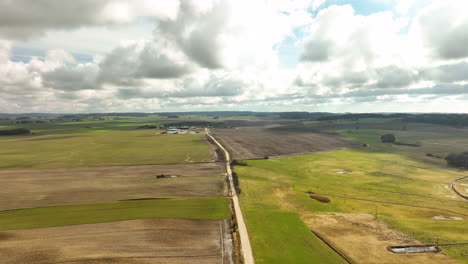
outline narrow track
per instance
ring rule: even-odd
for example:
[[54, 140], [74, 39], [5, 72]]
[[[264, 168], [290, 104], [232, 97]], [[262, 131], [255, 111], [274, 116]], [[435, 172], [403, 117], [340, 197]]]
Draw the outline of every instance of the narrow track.
[[336, 253], [346, 262], [349, 264], [353, 264], [353, 262], [347, 256], [343, 254], [331, 244], [326, 240], [319, 234], [316, 232], [312, 230], [311, 231], [312, 233], [324, 243]]
[[464, 195], [457, 190], [454, 185], [455, 185], [456, 182], [462, 180], [466, 178], [468, 178], [468, 176], [463, 176], [465, 177], [459, 178], [455, 180], [450, 183], [450, 187], [454, 193], [458, 195], [460, 197], [466, 200], [468, 200], [468, 197]]
[[227, 176], [229, 180], [230, 189], [231, 195], [231, 199], [233, 203], [239, 234], [241, 247], [241, 251], [243, 259], [243, 264], [255, 264], [254, 260], [250, 242], [246, 226], [243, 217], [237, 193], [235, 189], [232, 173], [231, 166], [230, 167], [231, 160], [229, 152], [210, 134], [208, 129], [205, 128], [206, 133], [218, 146], [223, 151], [225, 155], [226, 169]]
[[468, 215], [466, 214], [461, 213], [443, 209], [431, 207], [422, 206], [406, 204], [401, 203], [389, 202], [375, 200], [359, 198], [350, 197], [342, 195], [338, 195], [323, 193], [315, 193], [315, 194], [327, 196], [352, 200], [356, 200], [370, 202], [374, 203], [387, 204], [401, 206], [417, 208], [420, 208], [434, 210], [442, 212], [445, 212], [453, 214], [460, 215], [466, 217], [468, 217]]

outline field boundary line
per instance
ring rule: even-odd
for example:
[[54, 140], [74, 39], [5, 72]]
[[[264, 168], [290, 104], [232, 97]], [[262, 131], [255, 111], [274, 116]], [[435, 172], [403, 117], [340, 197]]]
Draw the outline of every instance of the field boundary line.
[[[30, 207], [20, 208], [8, 209], [0, 210], [0, 214], [2, 213], [15, 211], [26, 210], [40, 209], [51, 208], [63, 207], [72, 206], [83, 206], [99, 204], [113, 204], [130, 202], [147, 201], [179, 201], [196, 200], [224, 198], [230, 198], [227, 196], [216, 196], [212, 197], [201, 197], [193, 198], [195, 197], [181, 198], [140, 198], [132, 199], [116, 200], [107, 202], [91, 203], [66, 204], [58, 205], [43, 206], [35, 207]], [[146, 218], [141, 218], [144, 219]], [[125, 221], [127, 220], [122, 220]], [[117, 222], [119, 221], [114, 221]]]
[[28, 168], [6, 169], [1, 169], [0, 167], [0, 173], [10, 172], [13, 173], [17, 173], [23, 171], [33, 171], [48, 170], [75, 169], [99, 168], [114, 167], [138, 167], [149, 166], [182, 165], [190, 165], [205, 164], [209, 164], [224, 163], [221, 161], [202, 161], [200, 162], [193, 162], [171, 163], [153, 163], [137, 164], [133, 164], [111, 165], [103, 165], [89, 166], [69, 167], [47, 168]]
[[327, 196], [341, 198], [353, 200], [357, 200], [371, 202], [375, 203], [388, 204], [402, 206], [417, 208], [429, 209], [444, 212], [450, 213], [463, 216], [468, 217], [468, 215], [466, 214], [456, 212], [448, 210], [441, 209], [432, 207], [428, 207], [413, 205], [397, 203], [393, 202], [389, 202], [374, 200], [358, 198], [348, 197], [349, 196], [336, 195], [320, 193], [314, 193], [315, 194]]
[[348, 257], [335, 248], [332, 244], [327, 241], [318, 233], [312, 230], [310, 230], [312, 233], [324, 243], [341, 257], [349, 264], [354, 264]]
[[[352, 149], [357, 148], [363, 147], [360, 144], [359, 146], [355, 146], [345, 147], [336, 148], [325, 150], [317, 151], [307, 152], [292, 154], [285, 155], [269, 156], [269, 159], [276, 159], [292, 157], [303, 156], [316, 154], [325, 153], [335, 152], [340, 151]], [[248, 159], [242, 159], [245, 160], [263, 160], [266, 158], [250, 158]]]
[[346, 184], [336, 184], [336, 183], [332, 185], [339, 186], [343, 186], [355, 189], [370, 190], [370, 191], [383, 192], [397, 194], [412, 196], [415, 196], [430, 199], [440, 201], [447, 201], [454, 202], [463, 203], [463, 201], [455, 200], [451, 199], [441, 198], [431, 196], [416, 194], [401, 192], [384, 190], [371, 188], [364, 187], [360, 187]]

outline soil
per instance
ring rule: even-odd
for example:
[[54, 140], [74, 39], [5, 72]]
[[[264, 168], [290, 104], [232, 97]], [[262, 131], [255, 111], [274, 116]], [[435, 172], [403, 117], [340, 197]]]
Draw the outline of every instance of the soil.
[[308, 131], [294, 131], [273, 129], [264, 127], [242, 127], [244, 128], [220, 129], [212, 129], [213, 135], [220, 141], [222, 145], [226, 147], [233, 157], [233, 159], [259, 159], [267, 157], [279, 157], [284, 156], [305, 154], [330, 150], [337, 150], [352, 147], [361, 146], [362, 144], [348, 140], [338, 136], [327, 134], [316, 133]]
[[315, 194], [310, 194], [309, 197], [318, 201], [325, 203], [330, 203], [331, 201], [330, 199], [324, 196]]
[[[0, 190], [0, 210], [72, 204], [95, 203], [134, 199], [151, 198], [196, 198], [225, 196], [227, 191], [224, 174], [225, 169], [222, 163], [192, 163], [190, 164], [158, 165], [128, 166], [113, 166], [59, 169], [5, 170], [0, 171], [0, 186], [9, 186]], [[179, 175], [184, 177], [160, 180], [155, 177], [162, 174], [167, 175]]]
[[146, 219], [110, 223], [70, 226], [27, 230], [7, 231], [0, 232], [0, 247], [1, 263], [15, 264], [32, 263], [38, 264], [63, 263], [73, 263], [100, 264], [104, 263], [133, 264], [149, 264], [166, 263], [170, 264], [195, 263], [208, 264], [231, 263], [232, 252], [228, 252], [232, 238], [225, 230], [229, 225], [227, 220], [193, 220], [171, 219]]
[[375, 219], [372, 215], [364, 214], [338, 214], [313, 215], [303, 216], [306, 224], [314, 233], [316, 233], [336, 250], [347, 258], [351, 263], [364, 264], [399, 264], [403, 263], [420, 264], [437, 264], [441, 263], [450, 264], [455, 264], [456, 262], [442, 253], [395, 254], [386, 249], [390, 246], [421, 245], [420, 242], [397, 230], [382, 221]]

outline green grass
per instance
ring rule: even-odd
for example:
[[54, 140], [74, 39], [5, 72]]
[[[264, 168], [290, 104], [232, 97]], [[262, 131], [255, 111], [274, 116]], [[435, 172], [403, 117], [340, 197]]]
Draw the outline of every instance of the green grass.
[[0, 212], [0, 230], [10, 230], [39, 228], [74, 225], [121, 221], [138, 219], [153, 218], [173, 218], [196, 219], [227, 219], [230, 215], [228, 198], [206, 198], [204, 199], [172, 200], [146, 200], [80, 205], [73, 205], [16, 210]]
[[140, 118], [129, 117], [118, 120], [89, 120], [73, 122], [63, 122], [41, 123], [15, 124], [15, 125], [0, 125], [0, 130], [4, 129], [21, 128], [29, 129], [33, 133], [39, 135], [61, 134], [78, 133], [91, 133], [105, 131], [124, 131], [133, 130], [145, 125], [159, 125], [164, 119], [152, 117]]
[[106, 131], [125, 131], [132, 130], [145, 125], [154, 125], [161, 124], [158, 122], [140, 122], [133, 120], [107, 120], [103, 121], [94, 121], [72, 122], [61, 123], [39, 124], [33, 124], [21, 126], [30, 129], [33, 133], [41, 135], [58, 134], [81, 133], [90, 133]]
[[256, 263], [280, 264], [287, 263], [297, 263], [295, 264], [306, 263], [335, 264], [346, 263], [333, 251], [324, 245], [303, 223], [297, 214], [293, 213], [286, 213], [270, 211], [265, 211], [261, 210], [245, 210], [245, 214], [248, 220], [248, 230], [262, 230], [262, 232], [250, 232], [250, 238], [253, 248]]
[[2, 158], [0, 169], [39, 168], [82, 167], [87, 166], [120, 165], [155, 164], [198, 162], [211, 161], [211, 156], [208, 144], [198, 135], [161, 135], [159, 130], [131, 130], [129, 131], [118, 131], [95, 133], [83, 133], [60, 135], [33, 136], [4, 139], [0, 140], [0, 154]]
[[[268, 240], [274, 230], [283, 228], [284, 223], [272, 221], [266, 227], [260, 223], [266, 223], [269, 215], [288, 213], [297, 214], [304, 218], [309, 214], [336, 212], [377, 214], [379, 218], [425, 243], [441, 243], [468, 242], [467, 235], [468, 204], [454, 195], [448, 187], [449, 182], [467, 173], [448, 168], [442, 160], [426, 161], [425, 153], [430, 149], [431, 145], [415, 148], [379, 143], [379, 137], [383, 130], [339, 131], [358, 141], [371, 144], [371, 148], [366, 148], [278, 159], [247, 161], [248, 166], [236, 166], [235, 170], [239, 175], [242, 192], [241, 205], [246, 212], [246, 220], [249, 232], [255, 239], [253, 244], [256, 261], [262, 261], [268, 257], [273, 258], [291, 254], [290, 259], [300, 258], [301, 253], [294, 251], [297, 246], [292, 242], [299, 238], [288, 239], [295, 235], [305, 236], [307, 232], [296, 231], [296, 234], [277, 233], [278, 237], [272, 245], [255, 245]], [[405, 141], [418, 140], [425, 142], [433, 140], [455, 140], [462, 141], [463, 138], [436, 132], [419, 133], [415, 131], [401, 132], [398, 137]], [[464, 263], [468, 263], [466, 253], [468, 246], [444, 248], [444, 252]], [[309, 198], [307, 191], [323, 194], [331, 199], [332, 203], [322, 203]], [[435, 220], [430, 217], [439, 215], [464, 217], [464, 221]], [[309, 247], [309, 254], [319, 254], [325, 251], [326, 246], [316, 241], [316, 248]], [[309, 256], [310, 263], [326, 263], [324, 259], [318, 260]], [[350, 174], [337, 174], [342, 170], [352, 170]], [[292, 245], [278, 243], [281, 238]], [[296, 221], [297, 229], [304, 224]], [[434, 208], [418, 208], [409, 206], [422, 206]], [[286, 261], [282, 263], [295, 263], [295, 261]], [[356, 199], [373, 200], [366, 201]], [[263, 216], [256, 212], [262, 212]]]

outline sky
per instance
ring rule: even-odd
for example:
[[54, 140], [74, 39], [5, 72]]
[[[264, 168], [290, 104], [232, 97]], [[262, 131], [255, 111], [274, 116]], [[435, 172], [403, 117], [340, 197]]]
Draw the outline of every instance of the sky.
[[0, 112], [9, 113], [44, 112], [55, 113], [200, 111], [235, 111], [239, 110], [262, 111], [354, 112], [439, 112], [468, 113], [468, 1], [462, 0], [99, 0], [40, 0], [0, 0]]

